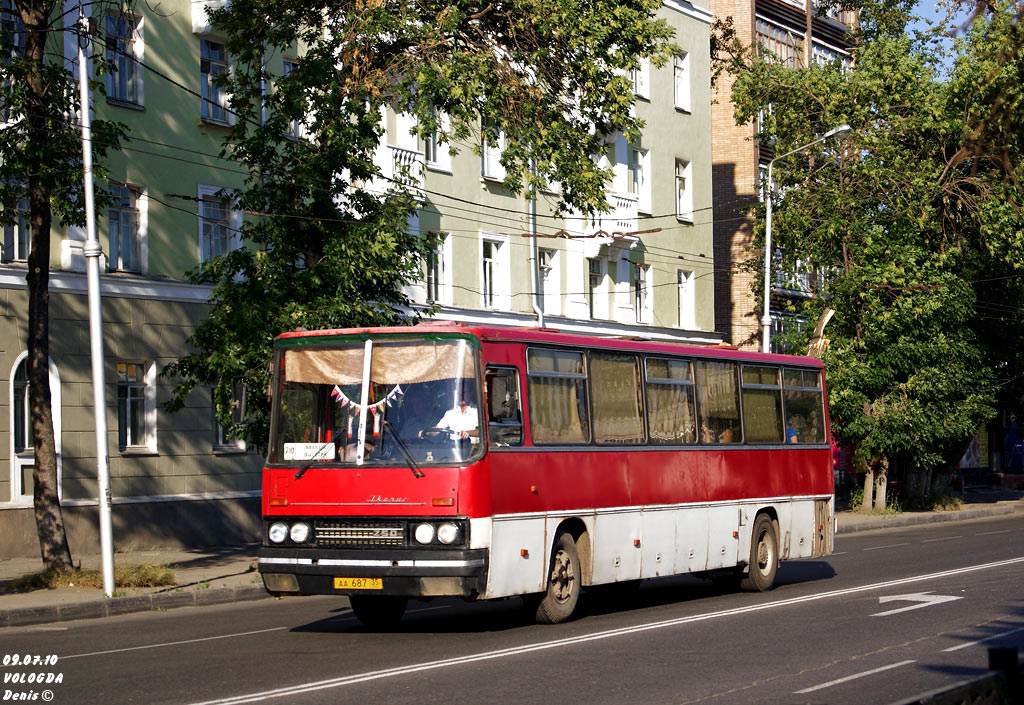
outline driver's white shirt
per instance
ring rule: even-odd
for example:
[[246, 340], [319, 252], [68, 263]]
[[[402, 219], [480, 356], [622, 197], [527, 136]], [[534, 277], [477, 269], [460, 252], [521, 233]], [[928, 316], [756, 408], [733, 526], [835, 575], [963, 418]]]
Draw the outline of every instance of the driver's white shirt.
[[476, 430], [478, 425], [478, 413], [476, 408], [471, 406], [467, 406], [464, 411], [460, 408], [455, 408], [447, 411], [436, 425], [437, 428], [446, 428], [450, 430], [454, 433]]

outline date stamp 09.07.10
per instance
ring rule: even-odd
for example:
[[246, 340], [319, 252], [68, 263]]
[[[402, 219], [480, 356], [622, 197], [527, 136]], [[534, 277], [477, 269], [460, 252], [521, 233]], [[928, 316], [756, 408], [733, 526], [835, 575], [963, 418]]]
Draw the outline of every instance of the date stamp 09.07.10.
[[52, 702], [55, 697], [53, 687], [63, 683], [63, 673], [56, 670], [58, 656], [54, 654], [6, 654], [2, 655], [3, 677], [3, 686], [0, 702]]

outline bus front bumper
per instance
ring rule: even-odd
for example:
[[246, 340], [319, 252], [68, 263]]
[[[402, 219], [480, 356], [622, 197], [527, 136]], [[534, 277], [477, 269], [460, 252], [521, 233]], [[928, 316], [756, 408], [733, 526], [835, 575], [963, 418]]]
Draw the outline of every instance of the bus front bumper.
[[[457, 596], [474, 599], [485, 592], [488, 564], [486, 549], [462, 550], [402, 550], [388, 551], [366, 550], [334, 550], [270, 547], [263, 546], [259, 551], [259, 569], [268, 592], [276, 596], [295, 595], [368, 595], [372, 594], [414, 597]], [[355, 584], [367, 587], [351, 587]]]

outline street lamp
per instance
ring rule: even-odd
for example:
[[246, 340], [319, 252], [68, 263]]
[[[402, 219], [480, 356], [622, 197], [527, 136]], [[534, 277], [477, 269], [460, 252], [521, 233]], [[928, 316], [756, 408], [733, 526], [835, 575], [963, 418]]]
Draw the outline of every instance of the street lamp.
[[847, 134], [853, 129], [847, 124], [843, 124], [828, 131], [818, 138], [786, 153], [775, 157], [769, 161], [767, 179], [766, 208], [766, 228], [764, 278], [764, 308], [762, 320], [762, 351], [766, 353], [770, 352], [770, 329], [771, 325], [770, 308], [771, 280], [772, 226], [772, 169], [775, 161], [802, 151], [833, 137]]

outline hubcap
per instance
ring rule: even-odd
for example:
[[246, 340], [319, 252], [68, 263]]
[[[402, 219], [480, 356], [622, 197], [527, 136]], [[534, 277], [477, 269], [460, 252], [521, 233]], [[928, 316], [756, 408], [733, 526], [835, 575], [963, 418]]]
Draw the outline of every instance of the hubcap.
[[758, 569], [763, 573], [767, 573], [769, 569], [772, 556], [772, 552], [769, 540], [766, 533], [759, 537], [757, 552], [757, 557]]
[[550, 580], [551, 585], [555, 599], [561, 602], [567, 601], [572, 595], [574, 588], [575, 576], [572, 563], [567, 553], [560, 549], [556, 554]]

